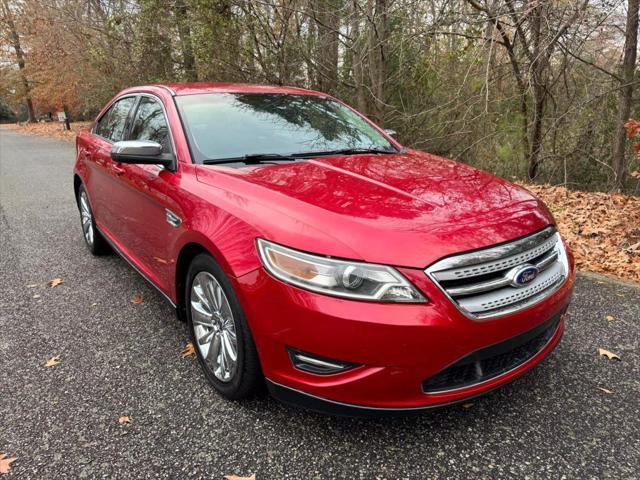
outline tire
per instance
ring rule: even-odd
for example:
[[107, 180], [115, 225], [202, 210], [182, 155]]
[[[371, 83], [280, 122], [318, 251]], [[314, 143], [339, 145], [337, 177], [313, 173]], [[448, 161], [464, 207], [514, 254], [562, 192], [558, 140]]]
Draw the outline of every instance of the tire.
[[[212, 257], [207, 254], [199, 254], [192, 261], [188, 271], [185, 286], [185, 299], [187, 323], [198, 361], [207, 379], [217, 392], [227, 399], [236, 400], [251, 396], [261, 384], [262, 376], [258, 357], [254, 342], [238, 298], [228, 278]], [[235, 346], [235, 362], [232, 360]]]
[[80, 185], [77, 199], [79, 211], [80, 211], [81, 225], [85, 242], [90, 252], [95, 256], [104, 255], [110, 253], [111, 249], [109, 245], [97, 228], [95, 223], [95, 219], [89, 201], [86, 191], [83, 185]]

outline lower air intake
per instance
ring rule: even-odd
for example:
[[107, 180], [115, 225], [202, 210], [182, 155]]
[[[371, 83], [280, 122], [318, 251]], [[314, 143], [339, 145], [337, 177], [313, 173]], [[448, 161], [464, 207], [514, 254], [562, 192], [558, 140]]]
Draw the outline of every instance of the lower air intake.
[[523, 334], [493, 346], [474, 352], [433, 376], [425, 380], [422, 384], [423, 393], [436, 393], [468, 387], [484, 382], [504, 374], [518, 367], [543, 350], [553, 337], [557, 330], [562, 312], [543, 324]]

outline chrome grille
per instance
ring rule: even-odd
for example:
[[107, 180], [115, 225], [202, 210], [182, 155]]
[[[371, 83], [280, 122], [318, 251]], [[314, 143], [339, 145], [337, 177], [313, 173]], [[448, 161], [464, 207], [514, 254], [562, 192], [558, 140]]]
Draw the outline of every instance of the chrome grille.
[[[544, 299], [562, 284], [568, 273], [568, 263], [562, 241], [553, 226], [515, 241], [476, 251], [445, 258], [428, 267], [426, 272], [464, 314], [471, 318], [482, 319], [500, 316], [526, 308]], [[531, 282], [520, 284], [515, 279], [520, 269], [534, 267], [538, 275]]]

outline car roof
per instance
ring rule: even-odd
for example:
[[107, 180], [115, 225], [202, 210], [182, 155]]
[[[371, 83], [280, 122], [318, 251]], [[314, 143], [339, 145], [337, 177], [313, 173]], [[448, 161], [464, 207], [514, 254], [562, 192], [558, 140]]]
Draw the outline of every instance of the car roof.
[[295, 87], [233, 83], [167, 83], [160, 86], [170, 89], [174, 95], [178, 96], [209, 93], [269, 93], [292, 94], [326, 95], [320, 92]]

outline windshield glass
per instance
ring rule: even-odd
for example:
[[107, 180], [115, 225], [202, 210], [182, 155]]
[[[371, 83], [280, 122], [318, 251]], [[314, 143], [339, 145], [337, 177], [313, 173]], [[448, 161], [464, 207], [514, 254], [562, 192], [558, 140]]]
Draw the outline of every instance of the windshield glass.
[[269, 94], [214, 93], [182, 96], [177, 96], [176, 100], [196, 164], [208, 159], [234, 158], [255, 154], [299, 154], [347, 149], [371, 149], [395, 151], [391, 143], [376, 129], [352, 110], [337, 102], [323, 97], [309, 95]]

